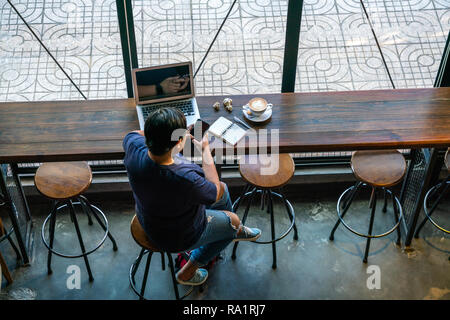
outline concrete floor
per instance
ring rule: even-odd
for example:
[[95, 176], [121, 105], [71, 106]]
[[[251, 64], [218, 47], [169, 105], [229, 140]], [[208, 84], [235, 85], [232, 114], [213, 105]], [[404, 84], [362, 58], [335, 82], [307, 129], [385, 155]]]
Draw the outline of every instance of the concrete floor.
[[[334, 243], [327, 239], [336, 219], [336, 200], [346, 186], [340, 185], [337, 189], [328, 185], [311, 186], [286, 186], [286, 194], [294, 206], [299, 230], [299, 241], [294, 241], [292, 233], [277, 243], [278, 268], [273, 271], [271, 246], [246, 242], [239, 245], [236, 261], [231, 259], [231, 245], [222, 253], [223, 259], [218, 262], [211, 271], [202, 293], [196, 289], [187, 299], [258, 299], [445, 299], [450, 300], [450, 280], [449, 271], [450, 239], [427, 222], [419, 239], [414, 239], [411, 247], [406, 249], [395, 246], [396, 234], [373, 240], [368, 263], [364, 264], [361, 259], [365, 248], [365, 239], [353, 235], [341, 225], [336, 232]], [[119, 245], [119, 251], [113, 252], [111, 243], [108, 239], [100, 249], [88, 256], [95, 280], [89, 283], [83, 258], [67, 259], [53, 256], [53, 274], [48, 276], [46, 270], [47, 251], [40, 237], [42, 223], [51, 206], [41, 198], [29, 199], [34, 220], [34, 247], [31, 266], [15, 267], [14, 255], [7, 242], [0, 243], [0, 248], [10, 266], [15, 282], [7, 288], [3, 282], [0, 299], [137, 299], [128, 282], [129, 269], [140, 250], [130, 235], [129, 223], [134, 213], [132, 197], [129, 193], [116, 194], [88, 195], [94, 205], [99, 206], [107, 215], [112, 233]], [[161, 271], [161, 260], [159, 254], [155, 254], [152, 259], [147, 296], [152, 299], [174, 299], [174, 294], [169, 269]], [[73, 226], [67, 214], [59, 214], [55, 247], [74, 254], [79, 248]], [[369, 214], [366, 193], [356, 200], [348, 214], [348, 222], [364, 233], [367, 229]], [[261, 240], [267, 240], [270, 235], [270, 217], [255, 205], [250, 212], [247, 224], [261, 228], [263, 232]], [[96, 225], [88, 226], [86, 217], [80, 213], [79, 217], [85, 243], [92, 246], [99, 238], [100, 230]], [[374, 232], [381, 232], [393, 223], [392, 207], [386, 213], [376, 212]], [[67, 289], [67, 281], [70, 276], [66, 271], [70, 265], [79, 266], [81, 271], [81, 289]], [[449, 197], [435, 214], [438, 221], [444, 225], [450, 225], [450, 201]], [[288, 219], [281, 205], [275, 204], [277, 234], [288, 226]], [[369, 289], [367, 285], [369, 278], [373, 275], [372, 266], [378, 266], [380, 273], [380, 288]], [[137, 277], [138, 284], [145, 264], [141, 264]], [[233, 200], [240, 189], [231, 189]], [[242, 206], [237, 213], [242, 217], [243, 211]], [[179, 285], [181, 292], [187, 287]]]

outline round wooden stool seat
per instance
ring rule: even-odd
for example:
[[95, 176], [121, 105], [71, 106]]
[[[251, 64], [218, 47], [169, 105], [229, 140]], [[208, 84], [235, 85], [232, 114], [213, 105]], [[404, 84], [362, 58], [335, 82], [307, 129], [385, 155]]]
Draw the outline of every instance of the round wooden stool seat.
[[45, 163], [40, 166], [36, 172], [35, 179], [35, 184], [40, 193], [49, 198], [58, 200], [67, 199], [78, 196], [88, 189], [92, 180], [92, 172], [90, 167], [87, 162], [80, 161], [78, 162], [59, 162]]
[[131, 225], [131, 233], [133, 238], [136, 242], [139, 245], [145, 249], [155, 252], [162, 252], [162, 250], [161, 250], [149, 240], [136, 215], [132, 218]]
[[274, 154], [261, 157], [258, 155], [247, 155], [241, 158], [239, 165], [239, 170], [241, 175], [245, 181], [255, 186], [262, 188], [278, 188], [288, 183], [294, 174], [295, 166], [293, 159], [289, 154]]
[[403, 155], [396, 150], [377, 150], [375, 151], [357, 151], [352, 155], [351, 164], [353, 172], [358, 179], [359, 180], [375, 187], [389, 187], [395, 185], [402, 180], [406, 171], [406, 161]]

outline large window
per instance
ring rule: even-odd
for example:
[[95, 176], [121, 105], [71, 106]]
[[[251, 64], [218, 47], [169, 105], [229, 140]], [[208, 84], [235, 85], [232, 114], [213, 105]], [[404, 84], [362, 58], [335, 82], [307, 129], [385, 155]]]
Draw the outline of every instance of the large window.
[[[264, 0], [255, 0], [251, 1], [237, 1], [196, 77], [195, 84], [198, 95], [246, 94], [276, 92], [280, 92], [287, 7], [287, 0], [268, 1]], [[222, 22], [232, 5], [233, 0], [197, 0], [151, 1], [133, 0], [133, 10], [139, 66], [146, 66], [191, 60], [196, 71], [202, 61]]]
[[[432, 87], [450, 26], [450, 2], [446, 0], [387, 1], [383, 0], [303, 0], [303, 6], [295, 88], [299, 92], [360, 90], [400, 88]], [[0, 71], [0, 101], [83, 99], [81, 92], [89, 99], [127, 97], [127, 92], [117, 13], [116, 0], [10, 0], [28, 26], [22, 20], [8, 2], [2, 2], [0, 9], [0, 62], [3, 67]], [[195, 83], [198, 95], [212, 95], [274, 93], [281, 91], [288, 7], [289, 0], [239, 0], [236, 4], [196, 77]], [[140, 67], [191, 60], [196, 71], [233, 1], [231, 0], [128, 0], [132, 6], [138, 63]], [[49, 52], [40, 44], [36, 37], [40, 39]]]
[[[63, 99], [76, 100], [84, 99], [79, 90], [89, 99], [126, 97], [126, 89], [115, 0], [11, 0], [19, 15], [8, 2], [2, 1], [0, 9], [0, 71], [0, 101], [18, 101], [59, 100]], [[42, 42], [44, 47], [38, 42], [36, 35]], [[25, 20], [26, 24], [21, 20], [20, 15]], [[43, 47], [48, 48], [50, 55]]]

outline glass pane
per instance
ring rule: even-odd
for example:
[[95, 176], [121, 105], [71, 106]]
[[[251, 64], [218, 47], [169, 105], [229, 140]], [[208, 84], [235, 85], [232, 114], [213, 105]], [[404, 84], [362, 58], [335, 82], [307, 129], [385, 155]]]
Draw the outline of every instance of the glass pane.
[[[326, 0], [305, 0], [300, 38], [296, 91], [335, 91], [406, 88], [432, 87], [436, 76], [450, 26], [450, 2], [446, 0], [421, 0], [409, 1], [387, 0], [346, 0], [342, 1]], [[386, 65], [382, 62], [384, 57]]]
[[371, 0], [366, 6], [381, 48], [384, 54], [396, 88], [412, 88], [433, 87], [450, 27], [450, 1], [444, 0], [399, 1], [389, 0], [384, 2]]
[[[287, 0], [249, 0], [247, 1], [238, 1], [233, 8], [227, 21], [197, 75], [195, 81], [196, 95], [217, 95], [280, 92], [287, 6]], [[195, 0], [149, 1], [133, 0], [133, 6], [139, 66], [144, 67], [162, 64], [189, 61], [193, 62], [194, 72], [198, 69], [217, 31], [232, 5], [233, 0]]]
[[[62, 67], [88, 99], [105, 98], [126, 98], [126, 90], [115, 0], [90, 1], [56, 0], [49, 1], [35, 0], [14, 0], [12, 3]], [[0, 101], [40, 100], [83, 99], [80, 93], [36, 39], [9, 4], [5, 1], [0, 8], [0, 63], [7, 66], [0, 73]]]
[[301, 29], [297, 72], [296, 91], [306, 92], [323, 91], [339, 91], [377, 89], [385, 89], [390, 88], [390, 81], [379, 54], [375, 39], [371, 31], [369, 23], [363, 11], [359, 1], [336, 1], [332, 0], [310, 1], [306, 0], [304, 5]]

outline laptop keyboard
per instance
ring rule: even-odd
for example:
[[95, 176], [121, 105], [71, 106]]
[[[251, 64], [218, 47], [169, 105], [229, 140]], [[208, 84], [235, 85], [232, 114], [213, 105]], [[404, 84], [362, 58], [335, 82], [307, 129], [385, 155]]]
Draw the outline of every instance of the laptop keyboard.
[[189, 100], [185, 101], [179, 101], [171, 103], [159, 105], [151, 105], [143, 107], [142, 108], [143, 115], [144, 117], [144, 122], [149, 115], [149, 114], [156, 110], [160, 108], [164, 108], [171, 107], [180, 109], [184, 114], [186, 116], [190, 116], [195, 114], [194, 109], [192, 102], [192, 100]]

